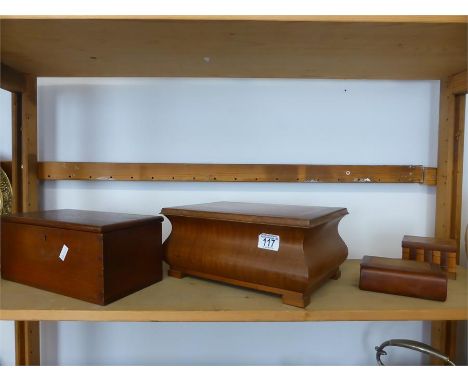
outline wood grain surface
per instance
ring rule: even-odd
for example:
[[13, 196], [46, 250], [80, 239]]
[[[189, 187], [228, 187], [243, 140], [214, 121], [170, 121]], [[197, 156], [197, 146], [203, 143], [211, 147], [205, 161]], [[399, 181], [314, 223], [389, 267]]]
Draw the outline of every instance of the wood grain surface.
[[[346, 208], [288, 205], [236, 202], [214, 202], [209, 203], [167, 208], [163, 208], [161, 212], [168, 217], [172, 225], [172, 232], [164, 244], [164, 259], [170, 266], [169, 275], [180, 278], [190, 275], [281, 295], [283, 303], [300, 307], [309, 305], [311, 294], [329, 280], [339, 278], [339, 267], [347, 257], [348, 249], [338, 232], [338, 223], [348, 213]], [[277, 236], [278, 245], [274, 252], [259, 247], [260, 236], [266, 233]]]
[[[162, 252], [161, 225], [162, 217], [152, 217], [124, 214], [116, 214], [90, 211], [60, 210], [53, 211], [49, 218], [56, 217], [65, 219], [65, 223], [57, 220], [51, 225], [46, 225], [52, 221], [46, 219], [48, 211], [34, 214], [44, 218], [24, 219], [20, 216], [2, 216], [1, 233], [1, 274], [3, 278], [98, 304], [104, 305], [161, 280], [162, 276]], [[68, 253], [65, 258], [59, 257], [66, 245]]]
[[198, 16], [196, 20], [185, 19], [125, 18], [115, 19], [95, 18], [3, 19], [1, 25], [1, 50], [2, 62], [20, 73], [33, 73], [38, 76], [199, 77], [327, 78], [410, 79], [441, 79], [467, 69], [467, 46], [466, 17], [418, 18], [411, 19], [397, 16], [369, 18], [358, 16], [353, 18], [292, 16], [283, 18], [277, 16], [270, 20], [255, 16], [213, 18]]
[[208, 203], [171, 207], [164, 207], [161, 212], [162, 214], [176, 217], [184, 217], [224, 221], [295, 227], [311, 228], [315, 226], [331, 220], [335, 218], [342, 217], [348, 214], [346, 208], [340, 207], [305, 206], [258, 203], [233, 202], [220, 201]]
[[146, 224], [150, 222], [162, 222], [164, 217], [158, 216], [95, 211], [68, 209], [62, 209], [58, 210], [52, 210], [29, 212], [18, 213], [2, 217], [2, 222], [8, 222], [46, 227], [83, 231], [98, 233], [107, 232]]
[[167, 276], [160, 282], [104, 307], [4, 280], [0, 281], [0, 320], [72, 320], [95, 321], [174, 321], [178, 322], [233, 321], [338, 321], [397, 320], [401, 321], [414, 320], [468, 320], [468, 299], [466, 270], [460, 267], [457, 271], [458, 280], [448, 280], [448, 296], [446, 302], [441, 302], [363, 291], [358, 289], [359, 275], [359, 260], [347, 260], [342, 266], [342, 274], [341, 279], [329, 282], [313, 294], [309, 307], [305, 309], [285, 305], [274, 295], [226, 285], [215, 282], [189, 277], [179, 280]]
[[319, 165], [297, 164], [207, 164], [185, 163], [115, 163], [93, 162], [39, 162], [38, 176], [40, 180], [62, 180], [151, 181], [185, 181], [208, 182], [288, 182], [311, 183], [417, 183], [429, 185], [436, 185], [436, 169], [415, 165]]

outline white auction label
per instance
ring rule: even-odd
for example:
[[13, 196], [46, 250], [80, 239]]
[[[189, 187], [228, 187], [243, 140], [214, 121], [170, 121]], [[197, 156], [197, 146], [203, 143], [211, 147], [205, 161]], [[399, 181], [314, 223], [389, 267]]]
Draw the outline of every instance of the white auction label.
[[65, 245], [64, 244], [60, 253], [59, 258], [63, 261], [64, 261], [66, 256], [68, 252], [68, 247]]
[[281, 236], [263, 233], [258, 236], [258, 248], [270, 250], [274, 251], [278, 251], [279, 249], [280, 241], [280, 237]]

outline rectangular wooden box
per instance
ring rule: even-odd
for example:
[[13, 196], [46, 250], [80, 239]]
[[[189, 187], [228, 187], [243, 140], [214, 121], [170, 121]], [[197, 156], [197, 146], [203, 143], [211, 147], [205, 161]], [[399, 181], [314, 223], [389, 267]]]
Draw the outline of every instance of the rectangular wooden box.
[[363, 290], [391, 294], [434, 300], [441, 301], [445, 301], [447, 296], [447, 276], [436, 264], [399, 259], [370, 256], [364, 256], [360, 265], [360, 275], [359, 288]]
[[456, 279], [457, 258], [457, 244], [455, 240], [451, 239], [441, 239], [430, 237], [407, 236], [402, 239], [402, 259], [409, 260], [432, 263], [440, 266], [442, 270], [446, 272], [448, 277], [452, 279]]
[[162, 279], [162, 251], [161, 228], [163, 217], [76, 210], [53, 210], [4, 216], [1, 220], [1, 272], [2, 278], [97, 304], [104, 305], [137, 291]]
[[311, 207], [228, 202], [218, 202], [205, 204], [167, 208], [161, 211], [172, 223], [172, 233], [164, 245], [165, 260], [170, 266], [169, 275], [180, 278], [186, 275], [190, 275], [273, 293], [281, 294], [284, 303], [300, 307], [306, 307], [310, 300], [311, 293], [329, 279], [339, 277], [339, 267], [348, 255], [347, 247], [338, 233], [338, 223], [347, 213], [346, 208]]

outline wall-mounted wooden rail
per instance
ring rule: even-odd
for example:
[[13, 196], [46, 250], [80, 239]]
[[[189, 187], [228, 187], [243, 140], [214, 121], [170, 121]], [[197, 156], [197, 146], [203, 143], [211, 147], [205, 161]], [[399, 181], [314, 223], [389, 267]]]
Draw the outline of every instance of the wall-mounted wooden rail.
[[104, 180], [137, 181], [187, 181], [210, 182], [288, 182], [311, 183], [417, 183], [429, 185], [436, 185], [436, 168], [408, 165], [317, 165], [295, 164], [201, 164], [169, 163], [107, 163], [85, 162], [38, 162], [38, 176], [40, 180]]

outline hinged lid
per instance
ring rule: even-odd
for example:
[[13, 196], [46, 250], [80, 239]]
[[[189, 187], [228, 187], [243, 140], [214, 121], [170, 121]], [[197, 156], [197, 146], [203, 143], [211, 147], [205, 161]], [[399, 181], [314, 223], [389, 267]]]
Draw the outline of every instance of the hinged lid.
[[343, 208], [308, 206], [284, 205], [253, 203], [231, 202], [215, 202], [211, 203], [191, 205], [167, 208], [163, 208], [161, 213], [168, 216], [182, 216], [196, 218], [233, 221], [248, 223], [301, 227], [310, 228], [342, 216], [348, 214], [347, 208]]
[[449, 252], [457, 252], [457, 242], [453, 239], [445, 239], [429, 237], [410, 236], [406, 235], [403, 239], [402, 243], [402, 247], [411, 248], [421, 248], [431, 250], [435, 250]]
[[370, 268], [379, 270], [392, 271], [400, 273], [404, 273], [417, 274], [423, 276], [434, 276], [447, 279], [446, 275], [440, 268], [440, 266], [432, 263], [415, 261], [411, 260], [406, 260], [394, 258], [388, 258], [373, 256], [364, 256], [361, 261], [360, 268]]
[[22, 224], [28, 224], [41, 226], [92, 232], [101, 233], [130, 227], [155, 221], [163, 222], [163, 217], [159, 216], [155, 216], [131, 214], [67, 209], [66, 209], [60, 210], [53, 210], [22, 213], [2, 216], [2, 222], [12, 222]]

